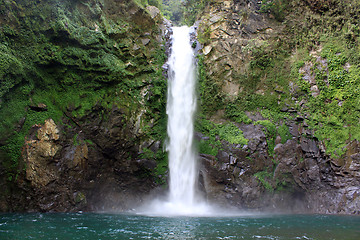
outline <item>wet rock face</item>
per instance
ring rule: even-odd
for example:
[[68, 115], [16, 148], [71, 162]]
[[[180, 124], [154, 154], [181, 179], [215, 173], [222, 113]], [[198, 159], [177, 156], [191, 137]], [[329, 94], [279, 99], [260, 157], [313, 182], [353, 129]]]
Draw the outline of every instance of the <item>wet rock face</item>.
[[283, 143], [277, 144], [274, 149], [274, 159], [269, 155], [265, 135], [260, 127], [249, 124], [240, 126], [246, 136], [251, 140], [248, 145], [238, 146], [223, 142], [222, 150], [215, 156], [200, 154], [201, 167], [200, 171], [204, 181], [204, 192], [208, 199], [225, 205], [237, 206], [244, 209], [251, 209], [271, 211], [285, 211], [298, 212], [359, 214], [359, 207], [360, 202], [359, 193], [360, 189], [359, 166], [359, 144], [356, 140], [349, 144], [347, 153], [342, 159], [332, 160], [321, 151], [321, 144], [314, 139], [304, 137], [301, 132], [296, 133], [294, 138]]
[[[44, 1], [29, 1], [5, 2], [1, 7], [1, 22], [10, 32], [1, 31], [0, 38], [6, 40], [9, 48], [18, 55], [22, 56], [21, 49], [32, 49], [19, 59], [25, 66], [29, 65], [27, 79], [21, 78], [22, 83], [9, 84], [9, 91], [5, 91], [7, 101], [19, 101], [14, 93], [17, 87], [30, 89], [25, 95], [20, 91], [21, 99], [29, 101], [17, 128], [11, 131], [25, 139], [18, 168], [14, 170], [14, 176], [8, 177], [9, 167], [1, 164], [6, 161], [1, 147], [0, 154], [0, 186], [4, 190], [0, 196], [0, 211], [42, 211], [115, 210], [128, 209], [139, 203], [156, 184], [149, 172], [157, 166], [157, 162], [152, 159], [142, 159], [140, 155], [144, 142], [156, 142], [160, 139], [151, 139], [143, 130], [145, 126], [150, 128], [156, 124], [160, 107], [152, 112], [150, 100], [161, 106], [161, 101], [152, 96], [154, 87], [161, 94], [162, 88], [161, 67], [155, 58], [162, 58], [163, 52], [162, 46], [164, 38], [169, 38], [169, 22], [164, 22], [157, 8], [150, 8], [149, 12], [135, 1], [94, 0], [86, 1], [67, 1], [48, 0]], [[36, 97], [46, 98], [43, 93], [49, 92], [50, 87], [56, 94], [48, 101], [36, 101]], [[0, 147], [6, 144], [11, 136], [0, 136]], [[159, 144], [145, 145], [155, 152], [160, 148]], [[4, 97], [0, 95], [0, 107], [2, 111]], [[37, 13], [41, 8], [41, 18]], [[35, 86], [27, 86], [30, 81]]]
[[238, 94], [241, 90], [241, 86], [237, 82], [237, 78], [244, 73], [246, 67], [246, 63], [250, 58], [251, 51], [249, 49], [255, 46], [260, 47], [270, 37], [276, 33], [274, 24], [258, 12], [261, 2], [257, 1], [250, 1], [241, 0], [237, 1], [213, 1], [203, 15], [200, 21], [198, 31], [200, 40], [203, 45], [202, 53], [205, 55], [205, 64], [209, 66], [209, 71], [208, 76], [216, 82], [222, 87], [222, 91], [230, 97], [235, 99]]
[[[244, 133], [244, 137], [249, 140], [246, 146], [237, 146], [223, 141], [217, 156], [200, 155], [202, 165], [201, 174], [204, 180], [204, 191], [209, 199], [223, 203], [251, 209], [280, 210], [303, 212], [360, 214], [356, 208], [359, 204], [359, 150], [357, 141], [349, 141], [345, 147], [347, 153], [340, 158], [331, 157], [326, 152], [325, 144], [315, 137], [315, 132], [306, 123], [311, 113], [306, 112], [307, 99], [300, 99], [301, 92], [295, 81], [289, 80], [289, 91], [294, 100], [301, 108], [302, 114], [290, 105], [281, 106], [281, 112], [286, 112], [293, 116], [293, 121], [285, 118], [274, 124], [277, 128], [284, 123], [289, 129], [289, 140], [283, 140], [281, 136], [269, 137], [264, 125], [242, 124], [238, 126]], [[258, 48], [269, 48], [273, 39], [280, 41], [287, 29], [286, 24], [277, 22], [271, 14], [261, 14], [261, 1], [243, 0], [234, 1], [212, 1], [205, 10], [198, 24], [198, 38], [201, 42], [206, 83], [215, 85], [217, 90], [207, 89], [202, 94], [203, 101], [212, 101], [239, 104], [240, 96], [246, 93], [245, 79], [251, 81], [251, 67], [252, 52]], [[321, 47], [309, 52], [314, 59], [314, 62], [307, 61], [298, 69], [304, 82], [308, 83], [306, 90], [316, 99], [321, 93], [321, 86], [330, 86], [326, 76], [321, 83], [315, 78], [314, 69], [325, 76], [329, 74], [329, 63], [320, 55]], [[299, 3], [302, 10], [311, 10], [311, 14], [321, 14], [336, 8], [338, 1], [327, 0], [321, 1], [304, 0]], [[204, 103], [202, 107], [210, 120], [216, 115], [216, 122], [230, 121], [225, 114], [218, 116], [221, 111], [230, 107]], [[270, 87], [263, 82], [254, 89], [255, 94], [266, 95], [266, 88], [274, 88], [274, 93], [283, 92], [282, 88]], [[246, 115], [254, 122], [265, 120], [261, 115], [259, 108]], [[343, 70], [348, 71], [350, 64], [346, 63]], [[337, 106], [342, 106], [343, 102], [339, 101]], [[225, 97], [217, 98], [222, 93]], [[279, 107], [282, 100], [278, 100]], [[208, 136], [202, 136], [203, 140]]]
[[[32, 136], [33, 140], [27, 140], [24, 145], [25, 151], [25, 161], [27, 166], [26, 171], [26, 179], [30, 181], [32, 186], [40, 188], [59, 178], [59, 172], [53, 166], [49, 165], [53, 160], [55, 155], [62, 147], [58, 144], [59, 136], [59, 130], [58, 128], [52, 119], [50, 119], [45, 121], [45, 124], [42, 126], [34, 126], [35, 130], [35, 136]], [[36, 128], [40, 128], [36, 130]]]
[[[113, 109], [107, 121], [88, 123], [92, 116], [87, 116], [87, 120], [76, 119], [78, 126], [70, 130], [56, 125], [52, 119], [46, 120], [44, 124], [33, 126], [32, 133], [24, 146], [23, 157], [26, 164], [26, 174], [23, 180], [20, 176], [18, 183], [23, 192], [20, 196], [18, 195], [11, 196], [13, 202], [26, 211], [53, 211], [60, 212], [84, 210], [89, 211], [118, 211], [132, 208], [141, 202], [144, 197], [157, 185], [152, 180], [152, 178], [146, 177], [146, 172], [154, 169], [158, 163], [146, 159], [135, 161], [139, 153], [138, 147], [133, 141], [136, 136], [133, 129], [122, 128], [121, 114], [119, 109]], [[21, 199], [26, 195], [26, 203]], [[93, 139], [92, 142], [86, 139]]]

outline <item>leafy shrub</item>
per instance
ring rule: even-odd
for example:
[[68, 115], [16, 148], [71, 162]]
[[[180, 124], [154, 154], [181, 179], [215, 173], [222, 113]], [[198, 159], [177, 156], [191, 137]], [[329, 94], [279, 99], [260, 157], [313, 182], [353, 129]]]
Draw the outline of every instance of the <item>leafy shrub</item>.
[[236, 122], [241, 123], [249, 124], [253, 121], [245, 114], [245, 112], [239, 109], [239, 105], [233, 104], [235, 103], [231, 103], [227, 105], [225, 109], [225, 116], [230, 119]]
[[286, 0], [262, 0], [261, 3], [260, 12], [273, 14], [275, 18], [279, 21], [283, 21], [285, 17], [285, 12], [287, 8], [288, 4], [288, 1]]
[[266, 171], [262, 171], [254, 174], [254, 175], [257, 179], [268, 191], [273, 192], [274, 190], [273, 186], [272, 185], [268, 179], [270, 178], [271, 179], [273, 175], [273, 174], [270, 173]]
[[232, 144], [238, 144], [245, 145], [248, 143], [248, 139], [246, 139], [243, 135], [243, 133], [238, 127], [231, 123], [228, 123], [224, 125], [217, 125], [219, 137], [224, 140]]

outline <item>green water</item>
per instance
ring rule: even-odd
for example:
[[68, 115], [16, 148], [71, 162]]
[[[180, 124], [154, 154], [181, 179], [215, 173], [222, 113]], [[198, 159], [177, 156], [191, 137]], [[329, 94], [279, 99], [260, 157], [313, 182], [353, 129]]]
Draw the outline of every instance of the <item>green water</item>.
[[134, 215], [85, 213], [71, 214], [37, 214], [0, 214], [0, 240], [11, 239], [91, 239], [328, 239], [344, 239], [355, 240], [360, 239], [360, 216], [300, 215], [256, 215], [252, 216], [215, 218], [179, 217], [173, 218], [140, 216]]

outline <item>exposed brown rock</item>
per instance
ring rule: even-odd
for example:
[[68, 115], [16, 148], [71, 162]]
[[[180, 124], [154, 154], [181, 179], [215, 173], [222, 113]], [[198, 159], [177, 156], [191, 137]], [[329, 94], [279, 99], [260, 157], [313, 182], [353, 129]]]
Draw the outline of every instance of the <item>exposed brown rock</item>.
[[[59, 138], [59, 130], [53, 120], [50, 119], [45, 121], [45, 124], [38, 129], [35, 140], [29, 140], [25, 141], [25, 161], [27, 166], [26, 171], [26, 179], [30, 181], [32, 186], [39, 188], [47, 185], [51, 182], [57, 180], [59, 177], [59, 173], [54, 166], [54, 157], [61, 148], [57, 141]], [[40, 126], [35, 126], [33, 127], [37, 128]]]

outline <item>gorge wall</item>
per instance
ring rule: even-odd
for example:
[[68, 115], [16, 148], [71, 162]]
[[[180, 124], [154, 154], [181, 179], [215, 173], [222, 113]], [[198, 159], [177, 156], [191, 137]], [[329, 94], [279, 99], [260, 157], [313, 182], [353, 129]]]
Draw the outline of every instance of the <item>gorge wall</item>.
[[165, 61], [165, 43], [166, 28], [157, 9], [151, 7], [147, 9], [135, 1], [92, 0], [84, 1], [12, 1], [4, 0], [0, 2], [1, 46], [0, 132], [0, 176], [1, 180], [0, 211], [75, 211], [82, 210], [93, 211], [130, 209], [129, 203], [138, 204], [144, 195], [160, 183], [165, 172], [165, 155], [161, 149], [161, 143], [166, 135], [165, 103], [166, 93], [166, 82], [162, 67]]
[[354, 25], [359, 12], [359, 1], [352, 6], [340, 1], [263, 1], [212, 1], [207, 6], [198, 24], [198, 39], [203, 45], [200, 61], [200, 90], [202, 115], [198, 117], [199, 145], [203, 164], [202, 175], [204, 187], [208, 198], [238, 206], [245, 209], [278, 210], [304, 212], [359, 214], [360, 205], [359, 170], [359, 108], [355, 105], [359, 103], [358, 91], [359, 87], [359, 29]]
[[[161, 17], [159, 10], [134, 0], [22, 1], [0, 0], [0, 77], [0, 163], [0, 211], [120, 211], [136, 207], [152, 192], [162, 192], [167, 186], [167, 157], [162, 148], [166, 135], [166, 80], [163, 75], [169, 39], [169, 23]], [[358, 1], [345, 2], [333, 0], [256, 1], [252, 0], [198, 1], [201, 6], [197, 22], [198, 42], [192, 45], [199, 51], [199, 113], [196, 119], [196, 137], [201, 160], [199, 182], [201, 190], [208, 200], [249, 210], [360, 214], [360, 130], [359, 126], [360, 108], [360, 57], [358, 20], [360, 5]], [[189, 7], [195, 1], [187, 1]]]

